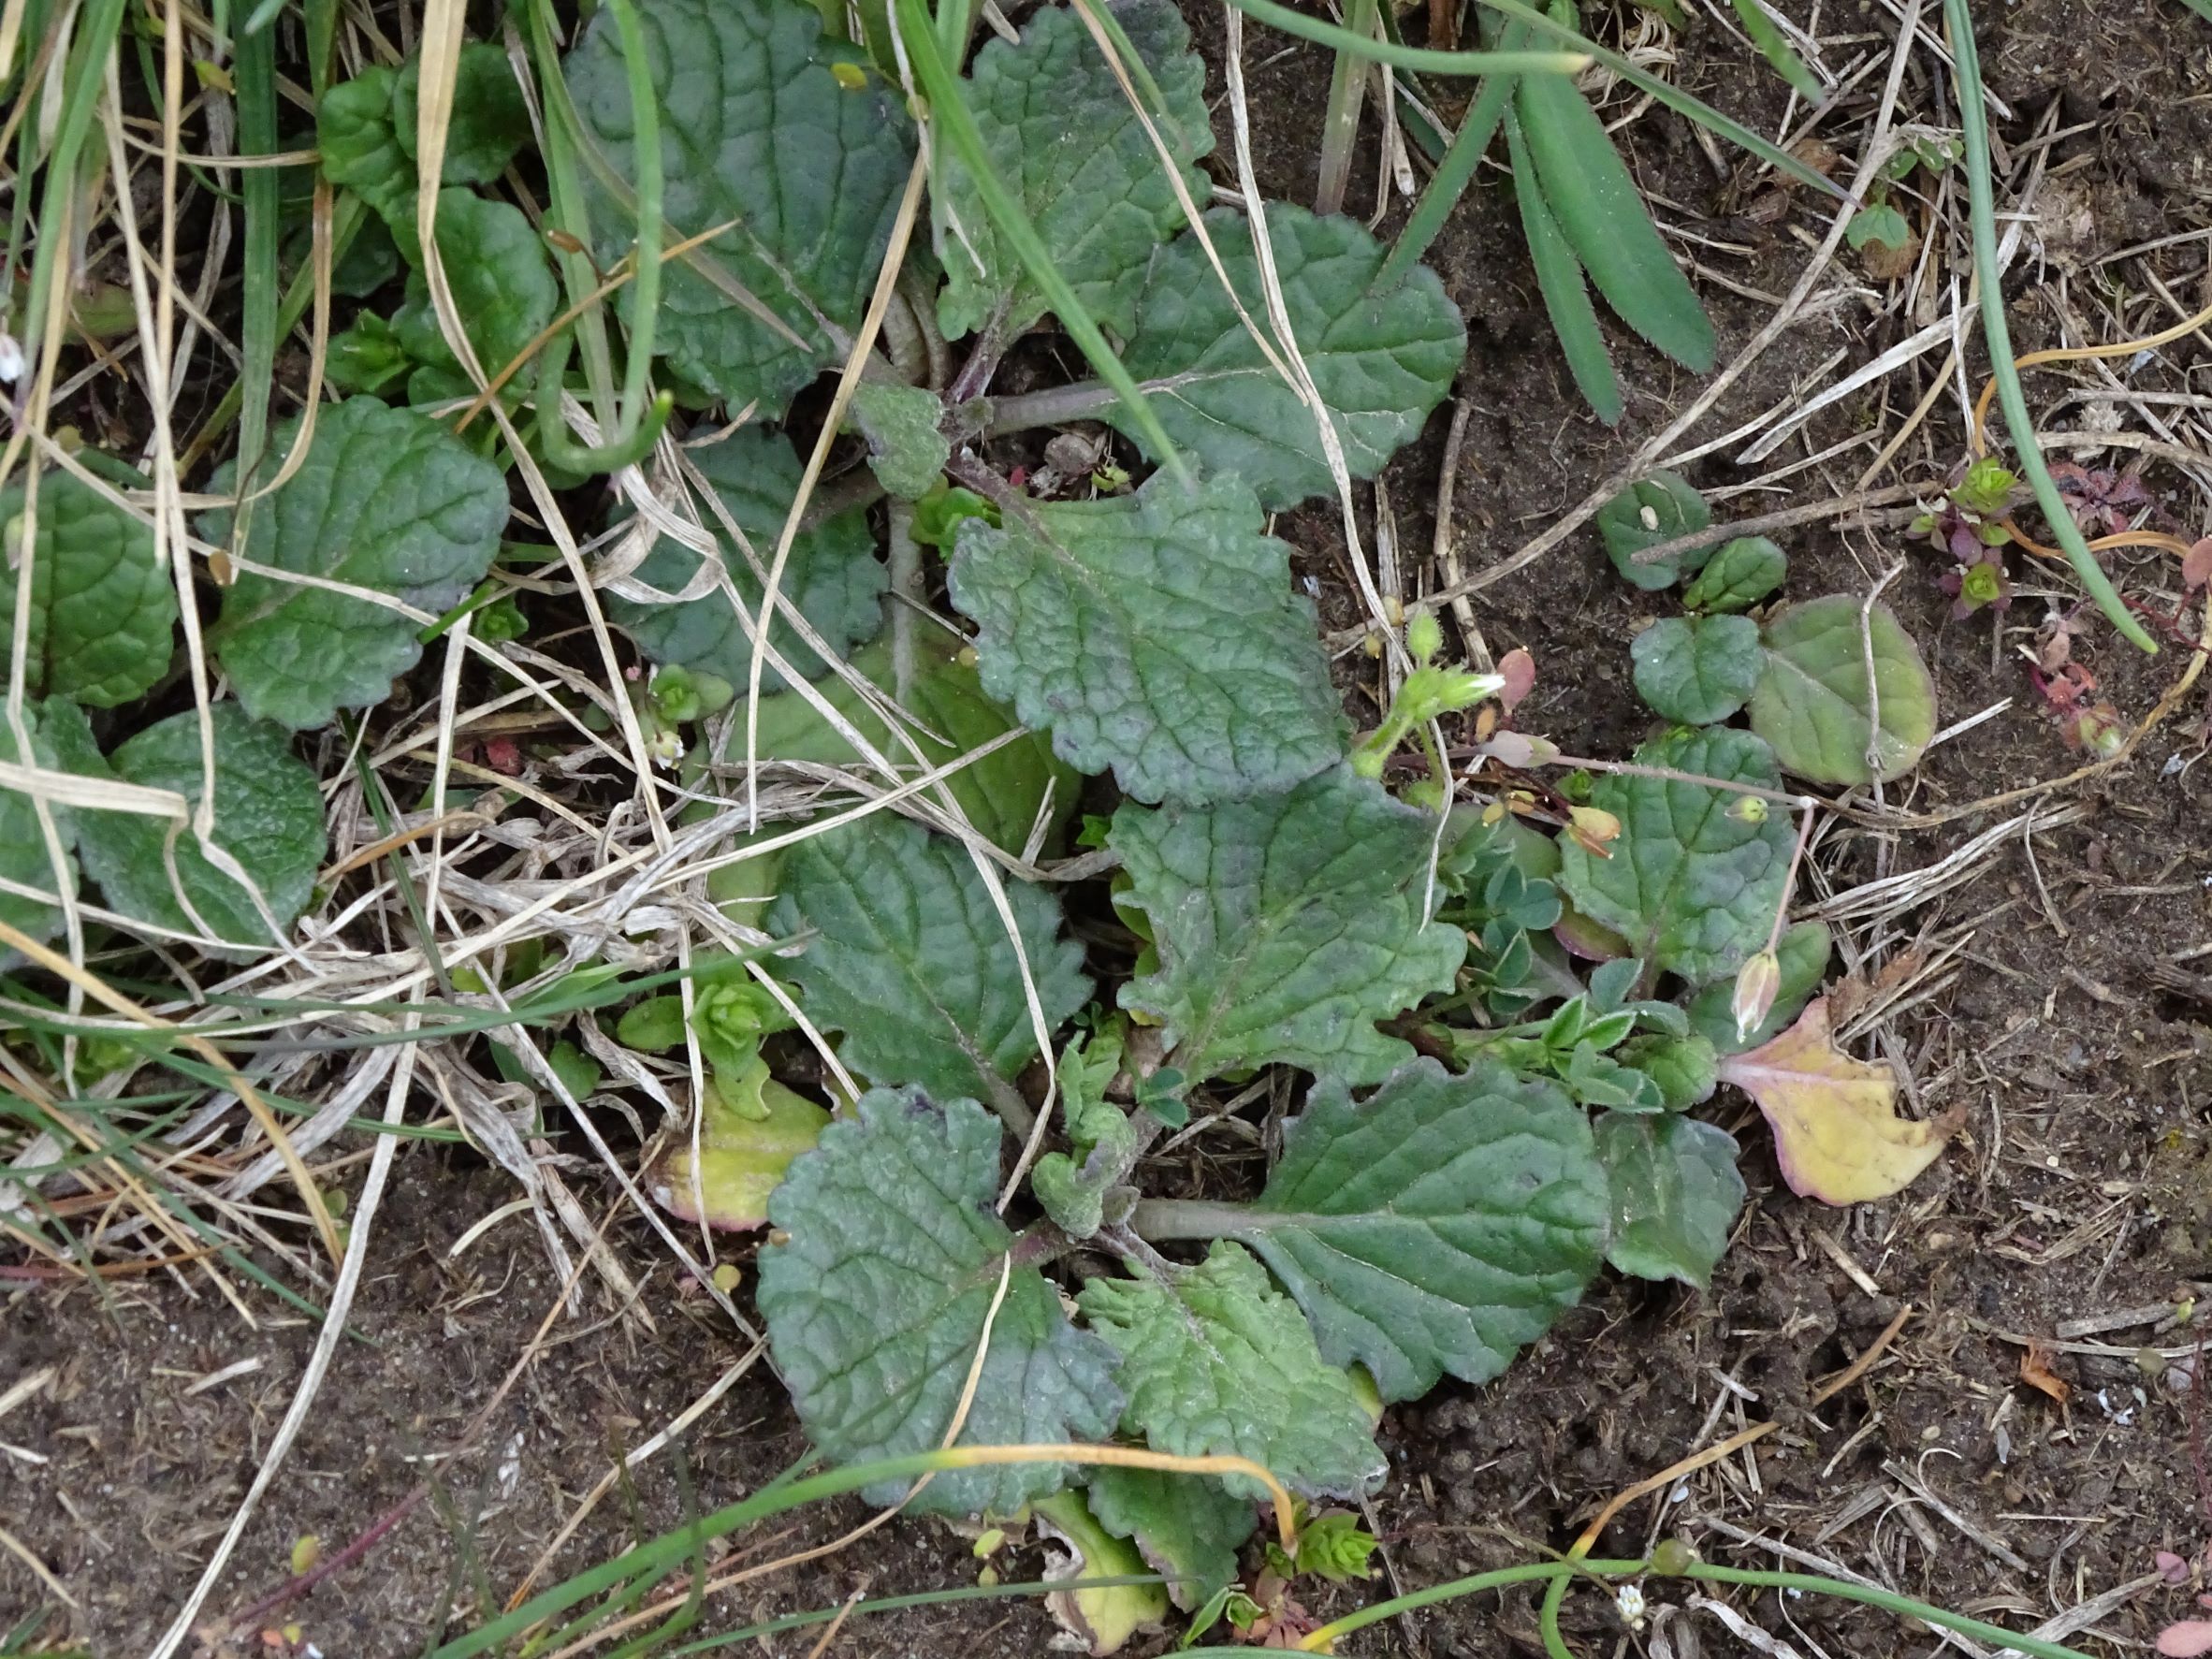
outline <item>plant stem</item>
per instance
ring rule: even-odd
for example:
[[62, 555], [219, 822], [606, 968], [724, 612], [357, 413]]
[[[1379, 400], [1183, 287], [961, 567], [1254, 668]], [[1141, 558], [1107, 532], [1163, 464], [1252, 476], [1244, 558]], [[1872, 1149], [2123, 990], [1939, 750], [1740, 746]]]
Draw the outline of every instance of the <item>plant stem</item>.
[[923, 601], [920, 548], [913, 536], [914, 509], [911, 502], [894, 500], [888, 507], [888, 576], [894, 689], [894, 696], [903, 706], [910, 696], [915, 666], [914, 643], [915, 609]]
[[1246, 1206], [1200, 1200], [1142, 1199], [1133, 1208], [1126, 1224], [1137, 1235], [1154, 1243], [1180, 1240], [1211, 1239], [1264, 1230], [1269, 1218]]
[[1101, 413], [1120, 400], [1113, 388], [1098, 382], [1080, 382], [1070, 386], [996, 399], [976, 398], [958, 404], [954, 411], [958, 429], [976, 437], [1049, 426], [1062, 425]]
[[1953, 51], [1969, 188], [1972, 252], [1984, 329], [2001, 404], [2022, 473], [2074, 572], [2103, 614], [2126, 638], [2148, 654], [2160, 648], [2126, 606], [2083, 537], [2044, 462], [2017, 371], [2005, 315], [1998, 253], [1986, 111], [1969, 0], [1945, 0], [1945, 13]]
[[[1342, 211], [1369, 75], [1367, 61], [1341, 49], [1335, 58], [1324, 121], [1315, 211], [1326, 215]], [[1374, 35], [1377, 10], [1376, 0], [1349, 0], [1345, 25], [1350, 34], [1366, 38]]]

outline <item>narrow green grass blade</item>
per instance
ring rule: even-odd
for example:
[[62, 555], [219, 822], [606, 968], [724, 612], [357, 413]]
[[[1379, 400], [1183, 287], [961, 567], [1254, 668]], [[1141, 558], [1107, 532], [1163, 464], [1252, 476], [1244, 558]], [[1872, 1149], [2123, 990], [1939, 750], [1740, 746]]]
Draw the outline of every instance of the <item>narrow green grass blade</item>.
[[[236, 533], [242, 546], [253, 503], [244, 501], [264, 467], [280, 309], [278, 256], [281, 233], [281, 171], [269, 166], [240, 168], [240, 188], [243, 200], [244, 238], [241, 293], [240, 459], [238, 485], [241, 499]], [[237, 41], [235, 69], [239, 152], [241, 157], [273, 154], [279, 151], [274, 28], [250, 26]]]
[[[861, 1600], [848, 1605], [854, 1619], [902, 1609], [976, 1600], [1036, 1596], [1094, 1589], [1143, 1586], [1165, 1581], [1159, 1574], [1131, 1574], [1060, 1580], [968, 1586]], [[824, 1623], [839, 1616], [847, 1603], [835, 1607], [798, 1612], [702, 1638], [668, 1651], [662, 1659], [685, 1659], [688, 1655], [718, 1651], [796, 1628]], [[1242, 1659], [1250, 1659], [1252, 1650], [1244, 1649]]]
[[1806, 100], [1816, 103], [1824, 95], [1824, 89], [1757, 0], [1731, 0], [1747, 35], [1773, 68]]
[[1616, 426], [1625, 411], [1622, 391], [1579, 264], [1554, 220], [1529, 159], [1517, 117], [1508, 109], [1504, 119], [1517, 196], [1525, 236], [1548, 313], [1578, 387], [1603, 423]]
[[[431, 1659], [466, 1659], [499, 1649], [510, 1639], [560, 1612], [689, 1554], [698, 1539], [722, 1536], [756, 1521], [883, 1481], [904, 1481], [950, 1465], [953, 1452], [925, 1451], [849, 1465], [802, 1478], [780, 1481], [672, 1532], [658, 1536], [537, 1595], [512, 1611], [436, 1650]], [[915, 36], [903, 16], [900, 24], [911, 53]], [[899, 0], [902, 9], [919, 0]]]
[[[1360, 56], [1341, 51], [1336, 54], [1324, 117], [1315, 211], [1324, 214], [1341, 212], [1346, 196], [1369, 73], [1367, 62]], [[1356, 36], [1372, 36], [1378, 10], [1376, 0], [1347, 0], [1346, 28]]]
[[[1484, 4], [1510, 20], [1526, 23], [1534, 32], [1603, 65], [1659, 101], [1795, 179], [1840, 200], [1846, 194], [1840, 186], [1749, 127], [1518, 0], [1484, 0]], [[1481, 75], [1494, 71], [1554, 74], [1573, 73], [1581, 66], [1544, 52], [1445, 51], [1359, 37], [1338, 25], [1300, 13], [1275, 0], [1233, 0], [1241, 11], [1283, 33], [1404, 68], [1457, 76]]]
[[1128, 409], [1151, 450], [1178, 480], [1188, 483], [1192, 476], [1141, 389], [1055, 264], [1030, 220], [997, 174], [953, 72], [941, 55], [924, 0], [895, 0], [895, 15], [916, 77], [930, 103], [932, 120], [968, 171], [997, 230], [1015, 251], [1062, 325]]
[[[1476, 173], [1510, 100], [1515, 78], [1506, 74], [1485, 75], [1450, 146], [1422, 193], [1377, 277], [1376, 291], [1387, 291], [1407, 274], [1440, 233]], [[1500, 37], [1500, 51], [1520, 51], [1526, 38], [1526, 28], [1517, 23], [1508, 25]]]
[[[554, 257], [571, 305], [576, 304], [595, 291], [599, 277], [587, 252], [593, 244], [593, 233], [579, 160], [578, 121], [562, 75], [558, 41], [558, 23], [549, 0], [539, 0], [529, 8], [531, 55], [538, 76], [544, 111], [544, 141], [541, 147], [550, 196], [548, 223], [575, 240], [575, 249], [554, 246]], [[593, 304], [578, 316], [574, 326], [594, 415], [603, 430], [610, 429], [616, 417], [613, 360], [603, 304]]]
[[[203, 453], [213, 445], [238, 416], [242, 400], [242, 378], [232, 383], [181, 453]], [[332, 264], [343, 258], [370, 211], [364, 203], [348, 192], [339, 196], [332, 215]], [[277, 331], [279, 338], [289, 332], [305, 313], [313, 295], [313, 271], [310, 265], [299, 268], [286, 287], [279, 310]]]
[[[77, 36], [66, 69], [59, 118], [52, 131], [36, 223], [45, 227], [60, 227], [68, 218], [67, 199], [80, 188], [80, 165], [97, 101], [103, 90], [108, 57], [117, 43], [127, 0], [91, 0], [79, 19]], [[28, 363], [37, 363], [42, 348], [41, 334], [60, 260], [66, 255], [69, 240], [58, 234], [41, 234], [36, 241], [23, 312], [23, 357]], [[15, 185], [19, 196], [27, 190], [27, 174], [19, 173]], [[26, 136], [37, 124], [26, 122]]]
[[1710, 370], [1717, 348], [1711, 326], [1693, 289], [1652, 225], [1644, 200], [1598, 118], [1581, 94], [1563, 77], [1523, 77], [1515, 87], [1516, 112], [1546, 201], [1563, 234], [1609, 307], [1652, 344], [1697, 373]]
[[312, 94], [318, 101], [328, 84], [333, 68], [338, 11], [337, 0], [304, 0], [303, 8]]
[[1951, 37], [1968, 176], [1972, 249], [1985, 333], [2001, 404], [2022, 473], [2074, 572], [2103, 614], [2124, 636], [2147, 653], [2156, 654], [2158, 647], [2127, 607], [2087, 543], [2051, 477], [2036, 441], [2035, 428], [2015, 364], [2001, 289], [1986, 113], [1972, 14], [1966, 0], [1945, 0], [1946, 22]]
[[2182, 0], [2182, 3], [2208, 22], [2212, 22], [2212, 0]]

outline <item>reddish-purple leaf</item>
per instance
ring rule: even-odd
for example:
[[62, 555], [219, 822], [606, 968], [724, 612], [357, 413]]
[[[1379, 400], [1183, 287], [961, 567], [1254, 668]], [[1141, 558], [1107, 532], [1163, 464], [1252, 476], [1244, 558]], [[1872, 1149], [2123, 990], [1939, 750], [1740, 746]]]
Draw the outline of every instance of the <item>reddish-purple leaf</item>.
[[2161, 1632], [2156, 1641], [2156, 1652], [2167, 1659], [2195, 1659], [2212, 1652], [2212, 1621], [2188, 1620], [2172, 1624]]

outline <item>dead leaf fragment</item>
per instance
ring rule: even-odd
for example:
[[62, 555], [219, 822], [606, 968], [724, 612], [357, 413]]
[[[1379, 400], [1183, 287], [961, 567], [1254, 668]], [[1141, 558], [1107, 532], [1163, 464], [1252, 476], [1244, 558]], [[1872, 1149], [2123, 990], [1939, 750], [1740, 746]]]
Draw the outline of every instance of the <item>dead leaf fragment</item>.
[[2022, 1381], [2043, 1392], [2059, 1405], [2066, 1405], [2071, 1396], [2071, 1385], [2051, 1368], [2052, 1356], [2049, 1350], [2037, 1344], [2030, 1344], [2022, 1353], [2019, 1363], [2019, 1375]]
[[1536, 679], [1536, 668], [1532, 656], [1525, 649], [1518, 648], [1509, 651], [1498, 663], [1498, 670], [1505, 682], [1499, 694], [1499, 700], [1509, 712], [1532, 691]]
[[1594, 857], [1610, 858], [1610, 846], [1621, 835], [1621, 822], [1614, 814], [1594, 807], [1577, 806], [1571, 808], [1567, 830], [1574, 839]]
[[2186, 591], [2212, 582], [2212, 535], [2195, 542], [2185, 556], [2182, 564], [2182, 578]]
[[1753, 1097], [1770, 1124], [1783, 1176], [1795, 1193], [1838, 1206], [1886, 1197], [1899, 1191], [1934, 1162], [1957, 1120], [1916, 1121], [1896, 1115], [1897, 1082], [1890, 1070], [1845, 1055], [1833, 1043], [1826, 997], [1811, 1002], [1796, 1024], [1759, 1048], [1723, 1060], [1718, 1075]]

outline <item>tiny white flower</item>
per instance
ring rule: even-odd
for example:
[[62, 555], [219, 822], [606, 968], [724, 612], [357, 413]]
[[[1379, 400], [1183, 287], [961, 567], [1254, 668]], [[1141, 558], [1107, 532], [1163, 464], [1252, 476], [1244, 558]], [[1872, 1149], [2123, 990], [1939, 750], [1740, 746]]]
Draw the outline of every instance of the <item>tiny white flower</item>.
[[1616, 1607], [1622, 1621], [1631, 1629], [1641, 1629], [1646, 1614], [1645, 1597], [1639, 1586], [1630, 1583], [1620, 1586], [1616, 1593]]
[[4, 329], [0, 329], [0, 381], [12, 386], [20, 379], [25, 368], [25, 362], [22, 347], [12, 335]]

